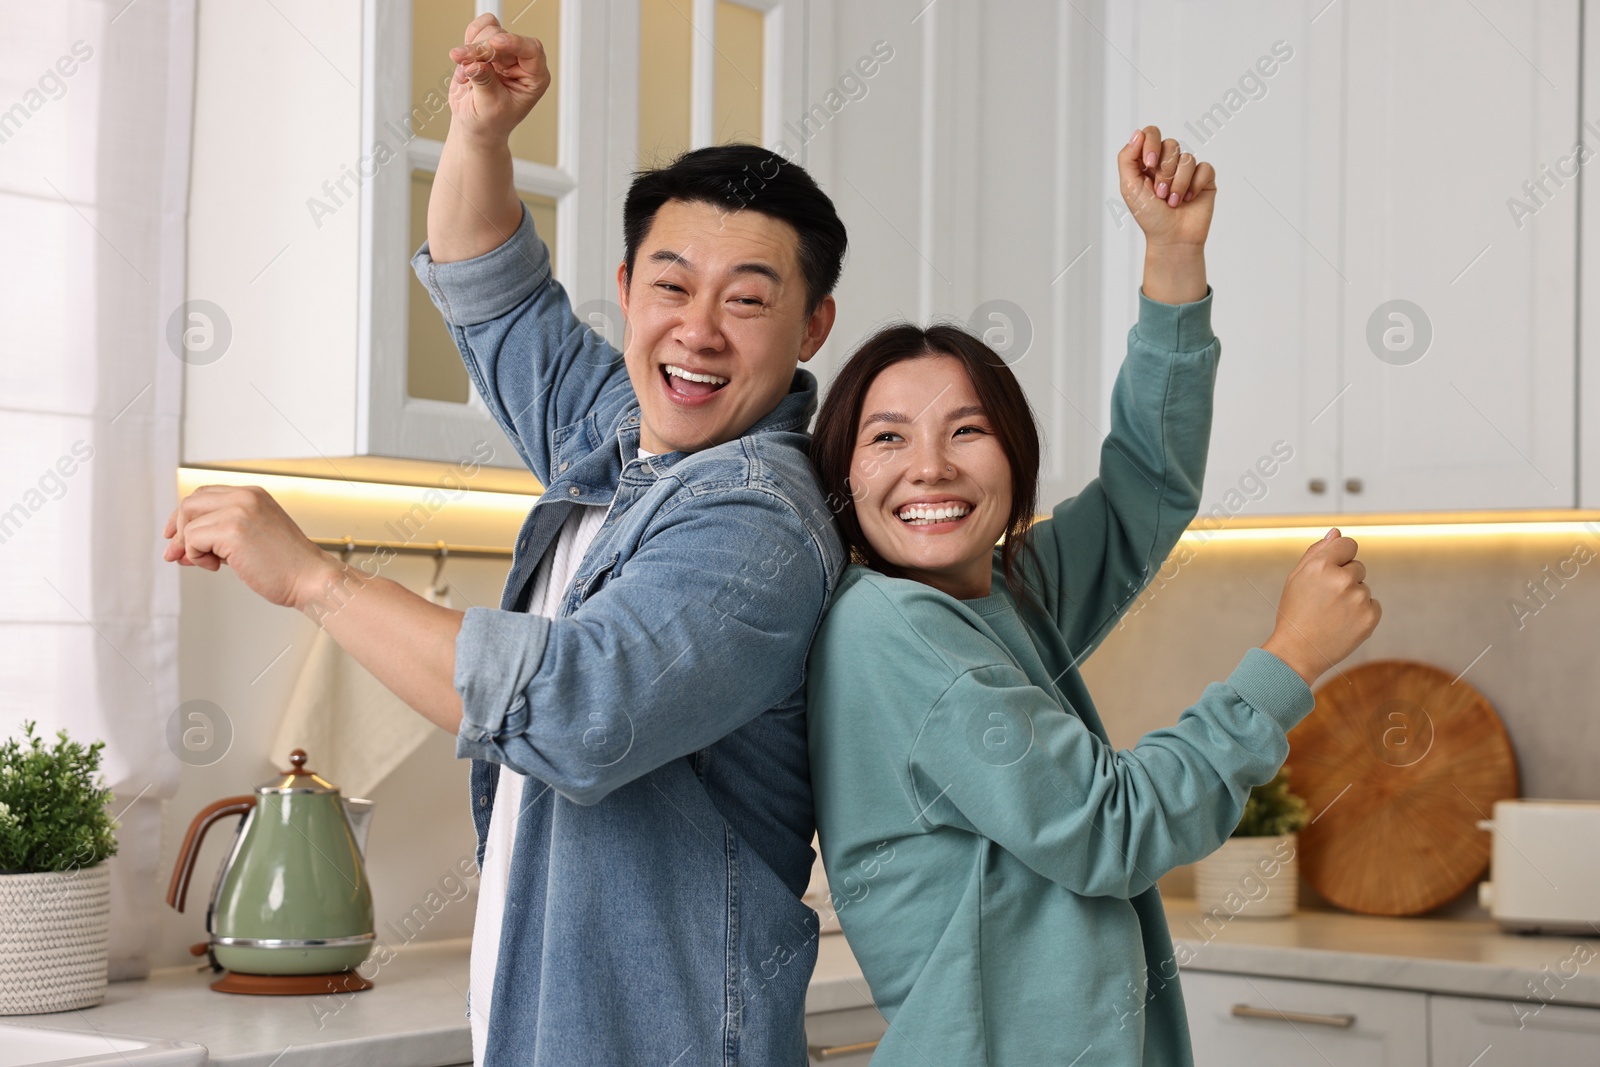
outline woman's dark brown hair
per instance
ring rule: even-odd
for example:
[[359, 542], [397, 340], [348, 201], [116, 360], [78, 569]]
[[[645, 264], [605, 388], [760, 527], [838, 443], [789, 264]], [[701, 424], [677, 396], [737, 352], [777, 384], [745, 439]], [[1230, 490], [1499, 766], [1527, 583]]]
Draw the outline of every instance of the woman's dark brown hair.
[[907, 360], [949, 355], [962, 363], [1009, 462], [1013, 496], [1001, 551], [1001, 566], [1008, 589], [1020, 600], [1031, 601], [1019, 563], [1036, 506], [1040, 448], [1036, 423], [1020, 384], [1001, 356], [975, 336], [957, 326], [897, 324], [883, 329], [867, 339], [839, 370], [820, 409], [809, 452], [830, 505], [838, 518], [846, 547], [852, 558], [886, 574], [900, 575], [876, 554], [860, 528], [849, 479], [863, 403], [871, 384], [886, 368]]

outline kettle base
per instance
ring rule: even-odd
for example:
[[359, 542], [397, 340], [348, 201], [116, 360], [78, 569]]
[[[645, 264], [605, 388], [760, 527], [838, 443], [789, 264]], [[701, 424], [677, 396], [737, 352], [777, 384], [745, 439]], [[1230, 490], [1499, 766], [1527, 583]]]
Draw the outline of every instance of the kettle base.
[[359, 992], [373, 988], [373, 983], [354, 970], [340, 972], [305, 975], [265, 975], [247, 974], [225, 971], [222, 977], [211, 984], [210, 988], [219, 992], [250, 995], [321, 995]]

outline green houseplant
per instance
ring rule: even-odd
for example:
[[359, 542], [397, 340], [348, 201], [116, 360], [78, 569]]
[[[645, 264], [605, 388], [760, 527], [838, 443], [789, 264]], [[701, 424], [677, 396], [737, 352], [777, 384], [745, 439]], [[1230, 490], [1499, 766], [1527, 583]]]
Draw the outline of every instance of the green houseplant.
[[1295, 834], [1309, 822], [1310, 815], [1308, 806], [1302, 798], [1290, 791], [1288, 768], [1284, 767], [1279, 770], [1273, 779], [1252, 789], [1238, 825], [1233, 832], [1232, 837], [1272, 837]]
[[0, 1015], [72, 1010], [100, 1003], [105, 992], [111, 885], [106, 860], [116, 852], [115, 823], [107, 808], [112, 795], [99, 772], [104, 742], [82, 745], [60, 730], [53, 745], [35, 734], [35, 722], [24, 722], [22, 734], [0, 744]]
[[1288, 768], [1281, 768], [1270, 781], [1252, 788], [1240, 819], [1228, 841], [1196, 865], [1195, 896], [1201, 911], [1256, 918], [1284, 917], [1293, 914], [1298, 900], [1297, 832], [1311, 821], [1306, 802], [1290, 790]]

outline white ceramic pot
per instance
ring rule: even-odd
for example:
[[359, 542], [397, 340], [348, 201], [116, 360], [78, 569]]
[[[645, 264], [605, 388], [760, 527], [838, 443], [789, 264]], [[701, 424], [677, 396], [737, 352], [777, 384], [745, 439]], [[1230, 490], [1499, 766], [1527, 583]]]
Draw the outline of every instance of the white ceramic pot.
[[97, 1005], [103, 1000], [106, 986], [110, 907], [109, 866], [104, 862], [89, 868], [63, 872], [0, 874], [0, 1014], [32, 1014], [73, 1010]]
[[1293, 915], [1298, 899], [1297, 834], [1266, 837], [1231, 837], [1215, 852], [1198, 862], [1195, 871], [1195, 899], [1202, 912], [1234, 917], [1275, 918]]

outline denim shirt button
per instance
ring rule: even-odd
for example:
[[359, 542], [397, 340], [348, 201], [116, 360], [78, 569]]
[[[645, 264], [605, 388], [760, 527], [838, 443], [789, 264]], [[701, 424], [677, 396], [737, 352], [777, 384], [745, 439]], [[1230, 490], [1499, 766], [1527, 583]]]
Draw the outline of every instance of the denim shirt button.
[[479, 807], [487, 807], [489, 801], [489, 797], [486, 793], [479, 797], [478, 803]]
[[567, 471], [570, 466], [570, 462], [566, 461], [561, 463], [559, 469], [558, 467], [559, 472], [563, 472]]
[[573, 497], [579, 496], [581, 492], [580, 487], [574, 486], [569, 488], [569, 495]]

